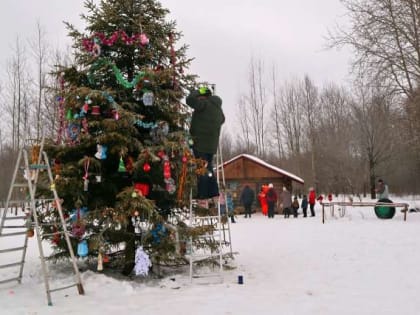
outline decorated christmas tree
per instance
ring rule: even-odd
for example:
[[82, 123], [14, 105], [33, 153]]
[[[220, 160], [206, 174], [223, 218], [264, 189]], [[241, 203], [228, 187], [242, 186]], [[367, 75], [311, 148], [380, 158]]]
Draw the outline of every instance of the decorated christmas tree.
[[[184, 72], [192, 59], [186, 58], [186, 46], [176, 46], [182, 34], [177, 31], [175, 22], [167, 20], [168, 10], [155, 0], [103, 0], [97, 5], [87, 0], [85, 6], [88, 13], [82, 16], [86, 23], [85, 31], [81, 32], [71, 25], [67, 25], [74, 44], [75, 60], [74, 65], [58, 67], [57, 74], [60, 88], [57, 92], [56, 101], [59, 113], [57, 138], [47, 146], [47, 151], [52, 162], [55, 175], [55, 185], [62, 202], [75, 251], [80, 255], [98, 258], [99, 265], [120, 248], [124, 272], [128, 274], [134, 268], [136, 248], [138, 257], [149, 258], [155, 262], [169, 262], [178, 260], [184, 253], [183, 242], [193, 233], [205, 233], [205, 230], [195, 231], [188, 230], [181, 216], [174, 213], [189, 206], [190, 188], [194, 186], [196, 175], [200, 170], [199, 163], [192, 157], [188, 126], [191, 114], [186, 106], [181, 103], [189, 86], [193, 86], [195, 77]], [[44, 234], [54, 233], [47, 237], [54, 246], [53, 257], [57, 258], [69, 256], [57, 225], [51, 224], [43, 227]], [[42, 221], [56, 222], [57, 212], [53, 209], [43, 214]]]

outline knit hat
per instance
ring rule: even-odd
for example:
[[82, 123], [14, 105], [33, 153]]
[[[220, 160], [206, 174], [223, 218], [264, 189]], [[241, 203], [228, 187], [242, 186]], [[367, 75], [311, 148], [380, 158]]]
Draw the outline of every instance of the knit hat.
[[271, 188], [273, 188], [274, 187], [272, 183], [269, 183], [268, 187]]

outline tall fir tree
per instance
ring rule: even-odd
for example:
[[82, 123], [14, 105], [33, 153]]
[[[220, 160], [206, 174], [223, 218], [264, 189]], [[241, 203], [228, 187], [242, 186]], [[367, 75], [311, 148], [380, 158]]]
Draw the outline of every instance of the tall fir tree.
[[[187, 127], [191, 114], [181, 102], [187, 87], [194, 84], [195, 76], [184, 73], [191, 61], [186, 55], [187, 46], [176, 47], [181, 35], [176, 29], [176, 22], [167, 20], [168, 11], [156, 0], [103, 0], [98, 4], [86, 0], [85, 5], [88, 13], [82, 16], [86, 24], [85, 32], [78, 31], [74, 26], [67, 24], [75, 52], [75, 61], [73, 65], [59, 68], [57, 72], [61, 86], [56, 97], [59, 115], [59, 128], [56, 139], [46, 147], [49, 155], [53, 162], [56, 189], [62, 200], [62, 206], [68, 219], [74, 248], [76, 252], [81, 242], [88, 241], [88, 255], [103, 257], [120, 243], [125, 242], [124, 258], [125, 272], [129, 273], [134, 265], [135, 248], [140, 244], [154, 262], [169, 262], [183, 257], [182, 241], [194, 234], [207, 232], [188, 230], [180, 217], [173, 212], [187, 206], [189, 194], [199, 168], [191, 153]], [[55, 249], [53, 256], [57, 258], [68, 256], [64, 240], [59, 233], [59, 227], [52, 224], [43, 228], [44, 233], [56, 233], [50, 239]], [[43, 221], [55, 222], [58, 213], [54, 209], [44, 213]]]

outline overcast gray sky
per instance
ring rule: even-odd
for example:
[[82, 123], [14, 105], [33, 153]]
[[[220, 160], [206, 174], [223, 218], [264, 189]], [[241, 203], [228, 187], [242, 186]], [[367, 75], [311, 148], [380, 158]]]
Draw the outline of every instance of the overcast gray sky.
[[[269, 69], [273, 63], [278, 70], [279, 79], [289, 79], [307, 74], [320, 86], [326, 82], [344, 83], [348, 69], [349, 53], [345, 51], [323, 50], [324, 38], [328, 28], [341, 21], [344, 12], [339, 0], [214, 0], [207, 2], [188, 0], [162, 0], [161, 3], [171, 11], [170, 18], [175, 19], [184, 36], [183, 41], [190, 46], [188, 55], [195, 58], [190, 71], [199, 75], [203, 81], [216, 83], [217, 93], [222, 97], [225, 112], [230, 126], [236, 124], [235, 105], [240, 93], [246, 91], [247, 83], [247, 70], [251, 56], [264, 61]], [[33, 37], [37, 20], [43, 26], [52, 45], [64, 47], [69, 41], [62, 21], [70, 22], [81, 27], [80, 13], [84, 12], [83, 0], [0, 0], [0, 64], [3, 69], [11, 55], [11, 49], [18, 35], [23, 40]]]

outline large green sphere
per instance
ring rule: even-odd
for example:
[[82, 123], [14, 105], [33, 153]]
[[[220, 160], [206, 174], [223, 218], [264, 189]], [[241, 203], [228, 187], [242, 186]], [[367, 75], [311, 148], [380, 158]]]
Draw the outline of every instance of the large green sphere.
[[[375, 213], [378, 218], [383, 219], [392, 219], [394, 216], [396, 211], [395, 208], [396, 207], [384, 206], [380, 205], [382, 206], [376, 206], [375, 209]], [[388, 199], [384, 198], [383, 199], [379, 199], [378, 202], [383, 203], [392, 203], [392, 201]]]

